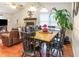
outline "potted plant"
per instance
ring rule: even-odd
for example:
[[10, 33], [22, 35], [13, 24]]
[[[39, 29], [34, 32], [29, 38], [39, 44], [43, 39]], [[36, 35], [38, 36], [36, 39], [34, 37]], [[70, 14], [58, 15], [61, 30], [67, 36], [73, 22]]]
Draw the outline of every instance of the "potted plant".
[[72, 24], [70, 20], [71, 20], [71, 15], [69, 11], [65, 9], [57, 10], [59, 9], [53, 8], [52, 9], [50, 15], [50, 16], [53, 15], [53, 16], [57, 22], [60, 27], [61, 27], [61, 32], [62, 38], [63, 40], [65, 36], [65, 32], [70, 29], [71, 31], [73, 28]]

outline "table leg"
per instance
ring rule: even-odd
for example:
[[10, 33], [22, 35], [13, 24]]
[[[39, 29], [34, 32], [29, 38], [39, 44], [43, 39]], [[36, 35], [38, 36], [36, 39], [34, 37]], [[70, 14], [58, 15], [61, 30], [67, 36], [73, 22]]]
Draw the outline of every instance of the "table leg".
[[45, 42], [43, 42], [41, 46], [41, 53], [42, 57], [46, 57], [47, 46]]

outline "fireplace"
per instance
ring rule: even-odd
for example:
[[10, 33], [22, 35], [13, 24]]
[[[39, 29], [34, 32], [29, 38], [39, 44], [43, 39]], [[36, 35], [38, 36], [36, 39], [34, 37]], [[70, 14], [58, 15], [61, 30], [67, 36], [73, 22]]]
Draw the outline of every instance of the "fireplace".
[[34, 22], [27, 22], [26, 24], [27, 26], [30, 25], [34, 25]]
[[25, 26], [32, 25], [36, 25], [37, 18], [25, 18], [24, 20]]

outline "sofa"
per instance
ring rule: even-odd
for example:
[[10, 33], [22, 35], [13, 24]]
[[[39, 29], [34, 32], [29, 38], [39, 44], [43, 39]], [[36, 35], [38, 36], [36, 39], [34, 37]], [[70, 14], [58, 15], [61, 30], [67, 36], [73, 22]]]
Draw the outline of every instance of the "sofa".
[[1, 33], [1, 37], [3, 45], [8, 46], [12, 46], [21, 42], [22, 41], [19, 36], [19, 32], [18, 29], [13, 29], [9, 32]]

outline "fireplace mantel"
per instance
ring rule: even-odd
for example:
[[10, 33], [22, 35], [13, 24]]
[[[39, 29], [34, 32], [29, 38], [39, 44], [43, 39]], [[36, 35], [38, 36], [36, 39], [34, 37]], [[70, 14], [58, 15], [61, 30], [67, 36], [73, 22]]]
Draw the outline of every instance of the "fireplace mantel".
[[29, 20], [37, 20], [37, 18], [25, 18], [24, 21]]

